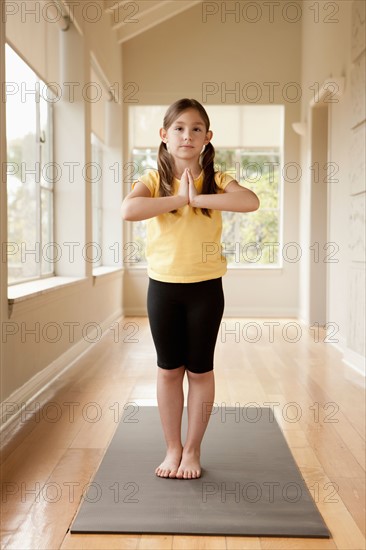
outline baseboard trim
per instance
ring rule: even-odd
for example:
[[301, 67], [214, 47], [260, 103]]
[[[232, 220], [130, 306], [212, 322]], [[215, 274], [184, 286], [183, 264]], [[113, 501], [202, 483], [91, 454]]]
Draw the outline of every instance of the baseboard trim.
[[[351, 349], [347, 346], [347, 341], [345, 337], [341, 335], [337, 335], [338, 343], [329, 342], [332, 346], [336, 348], [342, 355], [342, 361], [346, 366], [359, 374], [366, 379], [366, 361], [365, 357]], [[334, 337], [333, 332], [334, 330], [332, 326], [329, 329], [330, 338]]]
[[[100, 342], [99, 338], [94, 344], [82, 339], [71, 347], [54, 361], [31, 378], [22, 386], [15, 391], [1, 403], [0, 418], [0, 434], [4, 435], [10, 431], [17, 422], [22, 412], [29, 407], [38, 396], [60, 376], [73, 367], [80, 358], [86, 353], [90, 351], [95, 344]], [[124, 316], [124, 310], [120, 308], [98, 325], [102, 332], [101, 339], [106, 335], [112, 323]], [[90, 328], [89, 337], [91, 341], [96, 334], [96, 327], [93, 332]]]
[[353, 369], [363, 377], [366, 378], [366, 361], [365, 357], [358, 353], [348, 348], [345, 349], [344, 354], [342, 360], [346, 366]]
[[[292, 318], [297, 320], [297, 312], [296, 308], [279, 309], [275, 308], [270, 309], [266, 308], [255, 308], [229, 307], [225, 309], [223, 318], [256, 318], [254, 317], [263, 318]], [[125, 310], [125, 317], [132, 316], [130, 317], [139, 316], [147, 316], [147, 311], [146, 307], [127, 307]]]
[[[340, 334], [334, 335], [334, 328], [332, 324], [327, 331], [327, 335], [330, 339], [328, 343], [338, 350], [342, 355], [341, 360], [346, 366], [359, 374], [364, 378], [366, 378], [366, 361], [365, 357], [347, 347], [347, 341], [345, 337]], [[299, 320], [301, 322], [306, 326], [310, 325], [304, 319], [300, 317]], [[335, 336], [338, 340], [338, 342], [332, 342], [332, 340]]]

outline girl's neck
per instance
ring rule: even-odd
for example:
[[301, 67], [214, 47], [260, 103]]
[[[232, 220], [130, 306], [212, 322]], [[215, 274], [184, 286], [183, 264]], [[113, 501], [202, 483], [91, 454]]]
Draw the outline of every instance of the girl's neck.
[[185, 164], [185, 166], [174, 163], [173, 170], [174, 177], [176, 177], [179, 181], [186, 167], [190, 168], [193, 179], [197, 179], [200, 175], [202, 171], [202, 167], [198, 164], [189, 165]]

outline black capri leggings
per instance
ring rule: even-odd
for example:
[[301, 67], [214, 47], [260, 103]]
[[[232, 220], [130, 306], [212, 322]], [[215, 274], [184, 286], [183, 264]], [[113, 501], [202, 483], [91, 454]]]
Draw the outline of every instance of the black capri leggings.
[[157, 354], [157, 365], [164, 369], [173, 369], [183, 366], [188, 370], [194, 373], [203, 373], [213, 370], [214, 351], [218, 332], [224, 309], [224, 297], [222, 285], [222, 277], [214, 279], [192, 283], [172, 283], [162, 282], [149, 278], [149, 283], [147, 297], [147, 308], [151, 331]]

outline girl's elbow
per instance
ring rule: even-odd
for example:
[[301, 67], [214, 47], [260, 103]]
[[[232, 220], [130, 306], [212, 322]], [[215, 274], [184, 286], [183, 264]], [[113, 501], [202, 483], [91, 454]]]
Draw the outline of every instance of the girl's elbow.
[[131, 211], [130, 205], [128, 201], [124, 201], [122, 204], [121, 208], [121, 212], [122, 218], [124, 221], [134, 221], [133, 219], [133, 215]]
[[140, 221], [146, 218], [141, 217], [141, 214], [136, 207], [133, 207], [129, 201], [127, 204], [123, 203], [121, 208], [121, 212], [122, 218], [125, 221], [131, 221], [129, 222]]
[[248, 199], [247, 196], [243, 202], [243, 212], [252, 212], [258, 210], [260, 206], [260, 202], [258, 197], [253, 193], [253, 196]]
[[255, 202], [255, 206], [254, 211], [258, 210], [260, 207], [260, 201], [258, 197], [256, 195]]
[[252, 206], [251, 211], [255, 211], [259, 209], [260, 207], [260, 201], [258, 197], [255, 193], [252, 193]]

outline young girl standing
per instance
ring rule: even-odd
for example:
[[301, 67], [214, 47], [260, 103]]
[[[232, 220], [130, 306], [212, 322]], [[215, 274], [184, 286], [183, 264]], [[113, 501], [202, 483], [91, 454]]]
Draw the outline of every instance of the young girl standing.
[[[122, 202], [122, 218], [129, 221], [147, 220], [147, 243], [146, 252], [149, 279], [147, 306], [150, 327], [157, 354], [157, 397], [160, 416], [167, 446], [167, 456], [154, 472], [161, 477], [192, 479], [201, 476], [200, 448], [214, 402], [214, 384], [213, 359], [217, 336], [224, 309], [222, 277], [226, 272], [226, 259], [221, 253], [222, 211], [249, 212], [259, 209], [259, 200], [256, 194], [242, 186], [227, 173], [214, 172], [214, 150], [209, 118], [203, 106], [197, 100], [185, 98], [177, 101], [167, 109], [160, 132], [161, 142], [158, 153], [158, 170], [150, 170], [133, 183], [132, 190]], [[188, 417], [188, 430], [184, 448], [181, 442], [181, 422], [184, 403], [183, 381], [186, 370], [189, 386], [187, 401]]]

